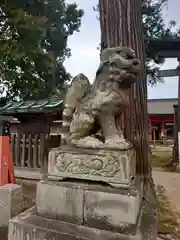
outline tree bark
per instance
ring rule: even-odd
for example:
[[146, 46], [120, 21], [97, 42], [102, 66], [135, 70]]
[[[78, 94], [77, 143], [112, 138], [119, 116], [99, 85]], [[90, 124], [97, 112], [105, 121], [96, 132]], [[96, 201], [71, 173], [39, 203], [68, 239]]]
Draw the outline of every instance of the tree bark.
[[149, 156], [148, 143], [148, 127], [147, 120], [148, 122], [147, 107], [147, 84], [145, 68], [145, 52], [143, 36], [143, 30], [141, 10], [141, 0], [99, 0], [100, 19], [101, 33], [101, 38], [102, 48], [109, 47], [122, 46], [126, 46], [130, 47], [136, 51], [137, 57], [141, 59], [143, 67], [141, 73], [138, 78], [136, 83], [132, 87], [129, 92], [130, 98], [130, 109], [125, 118], [128, 123], [125, 127], [125, 134], [127, 138], [131, 141], [135, 143], [137, 158], [137, 172], [146, 176], [151, 176], [151, 165]]

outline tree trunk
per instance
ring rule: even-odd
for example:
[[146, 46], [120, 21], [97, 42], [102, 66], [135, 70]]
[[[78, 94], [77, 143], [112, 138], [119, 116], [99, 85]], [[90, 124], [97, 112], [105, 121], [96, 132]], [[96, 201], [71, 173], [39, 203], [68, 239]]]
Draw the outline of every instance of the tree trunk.
[[136, 52], [137, 56], [142, 60], [143, 66], [141, 73], [138, 78], [137, 82], [133, 85], [129, 92], [130, 96], [130, 109], [128, 113], [125, 117], [128, 123], [125, 129], [125, 135], [130, 141], [135, 142], [137, 157], [137, 172], [146, 176], [151, 176], [151, 166], [150, 159], [148, 156], [148, 145], [147, 102], [147, 84], [145, 68], [145, 57], [145, 53], [143, 37], [143, 31], [141, 9], [141, 0], [99, 0], [100, 19], [101, 31], [101, 38], [102, 48], [108, 47], [123, 46], [127, 46], [133, 48]]

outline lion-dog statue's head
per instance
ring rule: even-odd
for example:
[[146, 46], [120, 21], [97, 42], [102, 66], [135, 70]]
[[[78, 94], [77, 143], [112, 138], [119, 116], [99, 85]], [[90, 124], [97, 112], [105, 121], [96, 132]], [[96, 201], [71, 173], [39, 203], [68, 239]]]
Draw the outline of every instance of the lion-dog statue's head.
[[141, 70], [141, 61], [136, 57], [135, 53], [131, 48], [125, 47], [116, 47], [114, 48], [108, 48], [103, 50], [101, 54], [101, 63], [98, 71], [101, 71], [105, 65], [109, 67], [109, 75], [108, 77], [110, 80], [118, 82], [121, 86], [122, 87], [128, 88], [132, 83], [134, 83], [140, 70]]

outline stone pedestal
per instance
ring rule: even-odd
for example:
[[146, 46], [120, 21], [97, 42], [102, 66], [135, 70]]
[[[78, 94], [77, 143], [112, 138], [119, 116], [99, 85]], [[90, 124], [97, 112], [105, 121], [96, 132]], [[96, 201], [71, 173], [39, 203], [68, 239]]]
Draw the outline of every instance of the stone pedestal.
[[9, 230], [9, 240], [15, 240], [28, 239], [39, 240], [43, 239], [50, 240], [82, 239], [97, 240], [105, 239], [110, 240], [143, 240], [139, 226], [141, 222], [143, 185], [141, 177], [137, 178], [135, 167], [136, 164], [134, 150], [124, 151], [115, 151], [95, 149], [94, 150], [65, 147], [61, 149], [53, 149], [49, 155], [48, 177], [38, 183], [37, 187], [36, 204], [36, 208], [20, 215], [10, 221]]
[[23, 197], [22, 193], [21, 188], [19, 185], [13, 184], [8, 184], [6, 185], [0, 186], [0, 227], [4, 226], [8, 226], [9, 219], [19, 214], [22, 210]]
[[17, 215], [21, 212], [22, 212], [23, 201], [23, 197], [22, 193], [21, 188], [19, 185], [13, 184], [6, 184], [8, 185], [0, 186], [0, 240], [7, 240], [8, 228], [9, 220]]
[[116, 187], [124, 188], [128, 188], [131, 186], [132, 182], [136, 175], [136, 165], [135, 152], [134, 150], [116, 151], [111, 150], [95, 149], [73, 148], [68, 146], [62, 148], [54, 149], [53, 148], [49, 154], [48, 171], [49, 175], [49, 179], [60, 180], [67, 178], [72, 178], [77, 179], [99, 181], [104, 182]]
[[44, 218], [37, 215], [36, 211], [37, 210], [33, 208], [28, 211], [21, 214], [10, 221], [9, 226], [9, 235], [8, 239], [11, 240], [78, 240], [134, 240], [138, 240], [142, 239], [141, 233], [137, 232], [137, 234], [133, 235], [126, 235], [98, 229], [65, 222], [52, 220], [53, 219]]
[[140, 196], [141, 189], [138, 190], [132, 187], [129, 189], [121, 189], [113, 188], [109, 186], [92, 183], [87, 184], [75, 182], [59, 182], [41, 181], [37, 186], [37, 195], [36, 199], [37, 213], [41, 216], [48, 217], [55, 220], [60, 220], [86, 226], [123, 233], [135, 234], [137, 229], [137, 225], [139, 221], [139, 217], [141, 210], [141, 194]]

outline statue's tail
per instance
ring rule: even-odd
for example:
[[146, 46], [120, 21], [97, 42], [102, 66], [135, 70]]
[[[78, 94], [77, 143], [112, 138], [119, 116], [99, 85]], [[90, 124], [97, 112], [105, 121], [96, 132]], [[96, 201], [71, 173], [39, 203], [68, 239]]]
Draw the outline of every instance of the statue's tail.
[[69, 131], [70, 127], [73, 117], [73, 115], [75, 111], [81, 102], [81, 101], [86, 94], [90, 91], [91, 87], [90, 83], [88, 79], [84, 74], [81, 73], [79, 74], [73, 78], [71, 85], [68, 90], [66, 95], [64, 104], [64, 108], [62, 116], [63, 123], [62, 124], [62, 130], [61, 141], [62, 143], [66, 143], [68, 141], [69, 135]]

